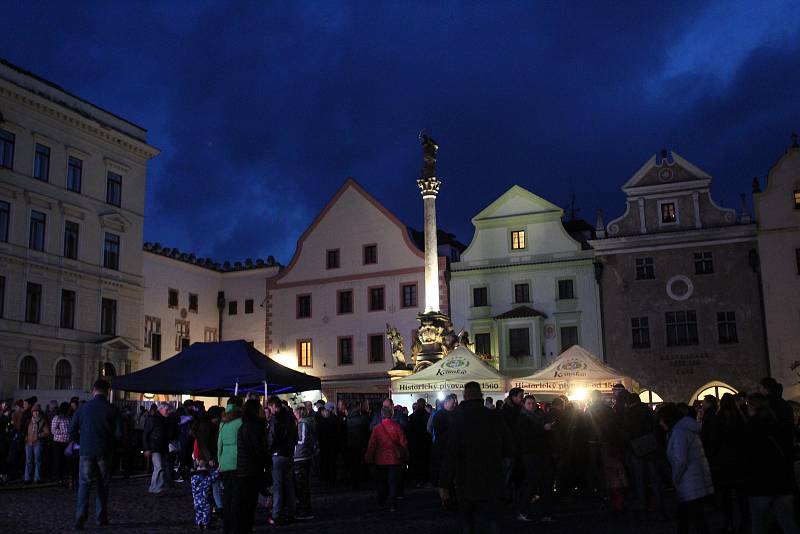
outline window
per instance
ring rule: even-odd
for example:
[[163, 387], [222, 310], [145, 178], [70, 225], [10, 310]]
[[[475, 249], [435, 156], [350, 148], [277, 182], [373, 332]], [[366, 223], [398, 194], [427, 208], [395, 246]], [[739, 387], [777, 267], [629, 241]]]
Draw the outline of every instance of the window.
[[488, 287], [474, 287], [473, 290], [473, 306], [476, 307], [484, 306], [488, 306]]
[[188, 304], [188, 310], [189, 312], [198, 313], [198, 295], [196, 294], [189, 293]]
[[36, 211], [32, 211], [30, 221], [29, 249], [44, 251], [45, 243], [46, 215], [43, 213]]
[[228, 314], [231, 315], [237, 315], [238, 311], [238, 304], [236, 300], [233, 300], [228, 302]]
[[676, 223], [677, 219], [676, 206], [674, 202], [660, 204], [661, 218], [662, 224], [669, 224]]
[[76, 295], [74, 291], [62, 289], [60, 326], [60, 327], [66, 329], [74, 329]]
[[109, 171], [107, 174], [107, 186], [106, 203], [116, 206], [121, 206], [121, 198], [122, 176]]
[[574, 291], [574, 282], [571, 278], [566, 280], [558, 280], [558, 296], [559, 300], [569, 300], [575, 298]]
[[373, 335], [369, 335], [368, 341], [369, 355], [368, 359], [369, 363], [383, 362], [385, 358], [384, 343], [384, 334], [375, 334]]
[[699, 343], [697, 321], [695, 311], [691, 310], [690, 311], [668, 312], [665, 314], [665, 318], [667, 334], [667, 345], [672, 346], [695, 345]]
[[9, 236], [10, 214], [10, 204], [4, 201], [0, 201], [0, 241], [4, 242], [8, 242]]
[[491, 355], [491, 337], [490, 333], [479, 333], [475, 335], [475, 353], [480, 356], [486, 357]]
[[411, 308], [417, 306], [417, 283], [411, 284], [401, 284], [401, 307], [406, 308]]
[[650, 348], [649, 320], [647, 317], [631, 318], [632, 338], [632, 348]]
[[64, 242], [64, 249], [63, 254], [65, 258], [76, 260], [78, 256], [79, 230], [79, 224], [71, 221], [65, 221]]
[[66, 186], [68, 190], [79, 193], [81, 192], [82, 170], [82, 160], [70, 156], [68, 159], [68, 164]]
[[530, 302], [530, 287], [528, 283], [514, 284], [514, 303], [526, 303]]
[[308, 368], [313, 366], [312, 345], [311, 340], [297, 340], [297, 347], [298, 367], [303, 367]]
[[56, 365], [55, 371], [54, 388], [58, 390], [72, 389], [72, 371], [71, 364], [66, 359], [60, 359]]
[[738, 343], [738, 339], [735, 312], [731, 311], [729, 312], [718, 312], [717, 315], [719, 339], [719, 344], [727, 344]]
[[103, 297], [101, 305], [101, 334], [113, 336], [116, 335], [116, 326], [117, 304], [117, 300], [104, 298]]
[[340, 267], [340, 253], [339, 249], [330, 249], [332, 250], [327, 250], [326, 255], [326, 269], [335, 269]]
[[49, 178], [50, 148], [46, 146], [37, 143], [35, 146], [34, 165], [33, 170], [33, 177], [40, 180], [47, 182]]
[[161, 354], [162, 336], [160, 332], [156, 333], [154, 332], [151, 336], [151, 361], [161, 361]]
[[530, 349], [529, 328], [518, 328], [516, 329], [509, 329], [509, 354], [511, 357], [518, 358], [530, 355]]
[[4, 318], [4, 312], [5, 292], [5, 284], [6, 280], [4, 276], [0, 276], [0, 318]]
[[104, 267], [109, 269], [118, 270], [119, 268], [119, 253], [120, 239], [117, 235], [109, 233], [105, 233], [104, 250]]
[[113, 364], [109, 362], [99, 362], [98, 374], [100, 378], [111, 378], [116, 376], [116, 370]]
[[563, 352], [569, 348], [575, 345], [579, 345], [578, 332], [578, 326], [565, 326], [560, 328], [561, 346], [561, 352]]
[[40, 322], [41, 316], [42, 286], [36, 283], [28, 282], [26, 292], [26, 309], [25, 318], [26, 322], [37, 324]]
[[218, 333], [216, 328], [205, 327], [204, 332], [204, 342], [218, 342]]
[[384, 287], [374, 287], [369, 289], [368, 311], [377, 311], [385, 309], [384, 294]]
[[353, 337], [338, 337], [338, 359], [339, 365], [348, 365], [353, 364]]
[[38, 364], [33, 356], [27, 355], [20, 361], [19, 372], [19, 389], [26, 390], [37, 389]]
[[160, 318], [156, 317], [150, 316], [145, 315], [144, 328], [145, 328], [144, 335], [144, 347], [151, 347], [151, 340], [152, 336], [157, 334], [160, 335], [161, 333], [161, 323]]
[[795, 189], [794, 192], [794, 205], [795, 209], [800, 209], [800, 189]]
[[168, 289], [168, 308], [173, 309], [177, 309], [179, 304], [178, 299], [178, 290], [172, 289]]
[[654, 265], [653, 258], [635, 258], [636, 280], [651, 279], [655, 279], [654, 270]]
[[340, 314], [346, 314], [353, 313], [353, 290], [343, 290], [338, 292], [337, 313]]
[[518, 250], [526, 248], [526, 242], [525, 233], [524, 229], [519, 231], [511, 231], [511, 245], [512, 250]]
[[253, 313], [254, 305], [254, 300], [252, 299], [246, 299], [244, 302], [244, 310], [245, 314], [251, 314]]
[[312, 315], [312, 304], [311, 295], [305, 294], [307, 295], [298, 295], [296, 305], [296, 318], [310, 318]]
[[176, 336], [175, 341], [175, 350], [179, 351], [189, 346], [190, 340], [190, 322], [177, 319], [176, 318], [175, 323]]
[[377, 245], [372, 245], [365, 245], [363, 248], [363, 262], [365, 265], [370, 264], [377, 264]]
[[700, 275], [707, 274], [711, 274], [714, 272], [713, 263], [712, 252], [700, 252], [698, 253], [694, 253], [695, 274]]
[[13, 163], [15, 140], [15, 136], [13, 133], [0, 129], [0, 167], [11, 169], [13, 168]]

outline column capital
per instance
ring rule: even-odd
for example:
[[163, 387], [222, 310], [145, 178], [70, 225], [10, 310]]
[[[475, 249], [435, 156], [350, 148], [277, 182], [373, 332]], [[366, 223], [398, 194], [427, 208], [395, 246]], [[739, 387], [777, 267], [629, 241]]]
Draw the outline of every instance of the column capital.
[[431, 196], [435, 198], [438, 194], [441, 183], [435, 176], [430, 176], [432, 177], [421, 178], [417, 180], [417, 184], [420, 189], [423, 198]]

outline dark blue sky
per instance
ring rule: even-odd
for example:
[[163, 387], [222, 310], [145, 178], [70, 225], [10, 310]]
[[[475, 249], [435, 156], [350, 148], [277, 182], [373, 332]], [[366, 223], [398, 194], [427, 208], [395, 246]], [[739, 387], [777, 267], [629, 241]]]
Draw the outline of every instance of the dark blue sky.
[[573, 191], [582, 216], [593, 222], [596, 207], [605, 209], [607, 221], [625, 210], [620, 186], [662, 146], [673, 149], [715, 177], [713, 191], [720, 204], [738, 208], [738, 193], [748, 191], [753, 176], [763, 176], [789, 143], [789, 134], [800, 127], [800, 3], [794, 2], [514, 2], [131, 2], [35, 2], [5, 1], [0, 20], [0, 55], [148, 129], [150, 142], [163, 151], [149, 166], [145, 238], [219, 260], [272, 255], [287, 264], [300, 234], [349, 175], [354, 177], [410, 226], [421, 227], [422, 204], [415, 182], [422, 160], [416, 134], [424, 126], [441, 145], [439, 223], [467, 244], [472, 236], [471, 217], [515, 183], [565, 207]]

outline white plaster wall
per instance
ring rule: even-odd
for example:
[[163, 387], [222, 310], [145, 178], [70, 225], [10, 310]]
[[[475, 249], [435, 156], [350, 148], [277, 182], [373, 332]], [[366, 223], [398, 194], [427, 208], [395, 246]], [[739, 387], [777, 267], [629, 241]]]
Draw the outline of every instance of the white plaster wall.
[[[230, 340], [243, 339], [254, 342], [254, 347], [263, 352], [265, 351], [265, 325], [266, 317], [264, 304], [267, 279], [278, 273], [278, 266], [265, 268], [225, 273], [222, 276], [222, 289], [225, 293], [226, 302], [233, 300], [237, 301], [238, 314], [233, 316], [228, 315], [227, 303], [223, 316], [223, 327], [222, 340]], [[253, 299], [253, 313], [245, 314], [245, 299]]]
[[[560, 220], [524, 224], [519, 226], [514, 226], [491, 228], [480, 228], [471, 244], [462, 256], [462, 262], [489, 260], [503, 258], [521, 258], [527, 256], [535, 256], [547, 254], [575, 252], [580, 252], [580, 244], [575, 241], [566, 233]], [[526, 233], [526, 250], [511, 250], [510, 231], [524, 229]]]

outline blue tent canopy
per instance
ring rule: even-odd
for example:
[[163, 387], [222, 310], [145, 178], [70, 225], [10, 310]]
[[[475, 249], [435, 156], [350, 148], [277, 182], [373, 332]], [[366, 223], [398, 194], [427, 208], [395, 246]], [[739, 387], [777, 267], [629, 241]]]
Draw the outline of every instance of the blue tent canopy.
[[130, 374], [119, 376], [112, 379], [112, 388], [125, 391], [167, 394], [187, 394], [213, 396], [226, 396], [232, 394], [237, 383], [240, 392], [253, 391], [263, 391], [266, 380], [270, 394], [289, 393], [321, 389], [320, 379], [288, 368], [272, 360], [243, 340], [218, 342], [195, 343], [174, 356], [161, 363]]

